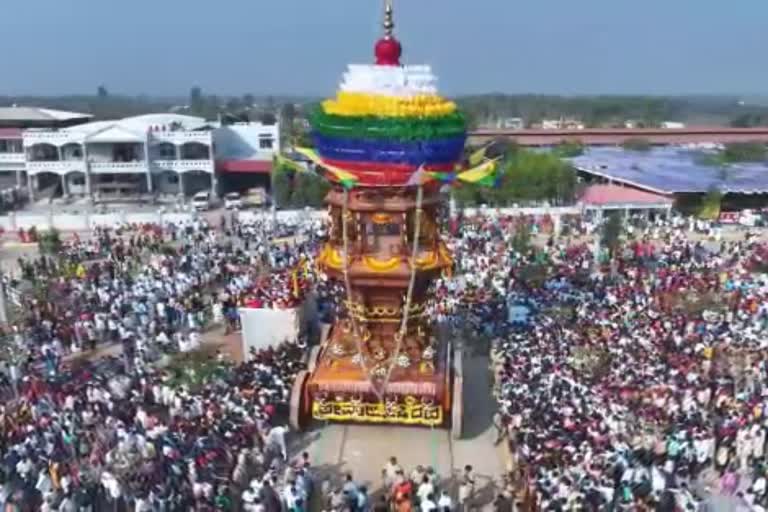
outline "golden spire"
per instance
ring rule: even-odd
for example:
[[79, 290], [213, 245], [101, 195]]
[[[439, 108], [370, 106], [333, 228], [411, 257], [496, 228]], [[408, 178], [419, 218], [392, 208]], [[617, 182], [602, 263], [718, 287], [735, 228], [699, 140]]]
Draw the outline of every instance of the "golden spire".
[[383, 26], [385, 30], [385, 36], [388, 38], [392, 37], [393, 33], [394, 26], [393, 15], [392, 0], [385, 0], [385, 16]]

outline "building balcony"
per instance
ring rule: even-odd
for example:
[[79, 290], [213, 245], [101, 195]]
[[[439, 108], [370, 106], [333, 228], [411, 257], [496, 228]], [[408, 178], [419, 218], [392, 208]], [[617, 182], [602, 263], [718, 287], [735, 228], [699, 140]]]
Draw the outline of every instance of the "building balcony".
[[118, 174], [123, 173], [143, 173], [147, 172], [147, 167], [146, 162], [142, 161], [126, 162], [96, 161], [98, 162], [90, 162], [89, 166], [91, 173], [103, 174], [104, 173]]
[[23, 135], [24, 142], [26, 146], [42, 143], [48, 143], [56, 145], [60, 145], [65, 142], [69, 141], [78, 143], [82, 141], [82, 135], [72, 133], [65, 131], [42, 131], [26, 130]]
[[14, 163], [23, 164], [25, 161], [25, 153], [0, 153], [0, 163]]
[[194, 160], [158, 160], [153, 160], [153, 172], [170, 171], [181, 173], [192, 171], [202, 171], [213, 174], [214, 170], [214, 162], [208, 159]]
[[26, 161], [26, 169], [29, 174], [37, 174], [45, 172], [60, 174], [65, 174], [71, 172], [85, 172], [85, 167], [84, 162], [80, 160], [64, 160], [60, 161]]
[[151, 137], [152, 141], [158, 143], [166, 142], [176, 145], [181, 145], [186, 143], [195, 142], [203, 144], [208, 146], [212, 145], [212, 132], [208, 131], [162, 131], [160, 132], [152, 132]]

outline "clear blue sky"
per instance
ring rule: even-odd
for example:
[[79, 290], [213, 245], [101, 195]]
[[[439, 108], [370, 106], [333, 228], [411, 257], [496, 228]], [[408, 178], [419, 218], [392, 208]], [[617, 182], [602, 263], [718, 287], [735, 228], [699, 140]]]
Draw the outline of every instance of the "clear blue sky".
[[[0, 94], [45, 94], [91, 92], [102, 82], [113, 92], [184, 96], [195, 83], [211, 94], [331, 94], [347, 62], [371, 62], [371, 45], [380, 32], [381, 0], [3, 0], [0, 9]], [[397, 34], [405, 46], [407, 63], [431, 63], [440, 76], [442, 89], [449, 94], [501, 91], [570, 94], [605, 93], [768, 93], [768, 0], [645, 0], [638, 2], [611, 0], [395, 0]]]

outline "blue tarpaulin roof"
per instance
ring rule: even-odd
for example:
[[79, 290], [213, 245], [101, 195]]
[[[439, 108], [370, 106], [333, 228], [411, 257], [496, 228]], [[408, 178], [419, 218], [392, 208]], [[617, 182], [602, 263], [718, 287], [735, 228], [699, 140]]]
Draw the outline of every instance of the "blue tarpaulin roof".
[[667, 147], [653, 149], [649, 151], [630, 151], [619, 148], [588, 148], [584, 155], [570, 159], [572, 163], [581, 171], [613, 181], [664, 194], [685, 193], [705, 193], [713, 189], [717, 189], [724, 193], [759, 194], [768, 193], [768, 163], [742, 163], [723, 166], [712, 165], [702, 162], [702, 157], [706, 156], [706, 151]]

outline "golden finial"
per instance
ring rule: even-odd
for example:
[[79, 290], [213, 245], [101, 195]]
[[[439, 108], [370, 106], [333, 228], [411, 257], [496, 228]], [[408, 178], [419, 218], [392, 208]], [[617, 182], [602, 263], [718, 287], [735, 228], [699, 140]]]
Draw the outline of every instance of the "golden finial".
[[393, 16], [393, 11], [392, 4], [391, 0], [387, 0], [385, 3], [385, 16], [383, 26], [385, 30], [385, 36], [390, 38], [393, 34], [394, 25]]

